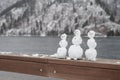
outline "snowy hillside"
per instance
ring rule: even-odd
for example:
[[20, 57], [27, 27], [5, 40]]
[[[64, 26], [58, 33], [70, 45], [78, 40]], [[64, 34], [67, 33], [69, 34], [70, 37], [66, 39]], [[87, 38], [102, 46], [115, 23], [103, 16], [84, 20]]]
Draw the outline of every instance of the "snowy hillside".
[[118, 9], [115, 14], [113, 10], [114, 6], [109, 9], [109, 5], [111, 4], [110, 0], [109, 2], [102, 0], [58, 0], [5, 0], [0, 2], [3, 2], [1, 3], [0, 4], [0, 35], [12, 36], [25, 35], [29, 36], [32, 35], [38, 35], [42, 36], [51, 35], [59, 35], [64, 32], [68, 34], [72, 34], [75, 29], [79, 29], [81, 30], [83, 35], [87, 35], [85, 34], [91, 29], [96, 31], [98, 35], [102, 36], [106, 35], [110, 36], [109, 35], [115, 36], [113, 35], [120, 35], [120, 24], [119, 26], [120, 21], [118, 17], [116, 17], [120, 14], [118, 14], [119, 8], [116, 9]]

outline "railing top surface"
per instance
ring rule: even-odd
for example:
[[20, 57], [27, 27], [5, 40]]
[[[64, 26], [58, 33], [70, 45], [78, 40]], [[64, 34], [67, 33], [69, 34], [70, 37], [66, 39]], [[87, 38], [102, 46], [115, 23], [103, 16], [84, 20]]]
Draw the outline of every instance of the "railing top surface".
[[72, 60], [62, 59], [52, 58], [47, 56], [41, 57], [37, 57], [25, 56], [11, 55], [0, 55], [0, 59], [15, 60], [29, 62], [45, 63], [50, 64], [54, 64], [69, 65], [76, 66], [87, 67], [102, 68], [115, 69], [119, 69], [120, 71], [120, 60], [108, 59], [99, 59], [99, 58], [95, 61], [89, 61], [84, 59], [82, 60]]

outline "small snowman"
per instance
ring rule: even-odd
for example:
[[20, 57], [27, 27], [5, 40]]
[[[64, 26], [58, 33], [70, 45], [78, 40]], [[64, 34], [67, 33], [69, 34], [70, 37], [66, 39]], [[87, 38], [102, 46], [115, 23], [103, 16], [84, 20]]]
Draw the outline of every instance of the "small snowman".
[[85, 52], [85, 55], [87, 59], [92, 61], [96, 61], [97, 52], [95, 48], [96, 48], [97, 44], [94, 38], [95, 36], [95, 32], [93, 31], [89, 31], [88, 33], [88, 37], [91, 39], [88, 39], [87, 44], [89, 48], [89, 50], [88, 48]]
[[53, 56], [52, 54], [51, 57], [62, 58], [66, 58], [67, 53], [67, 49], [66, 48], [68, 44], [67, 40], [65, 39], [67, 39], [67, 35], [66, 34], [62, 34], [61, 37], [61, 41], [59, 43], [60, 46], [57, 50], [57, 54], [56, 52]]
[[83, 52], [83, 50], [80, 45], [82, 42], [81, 34], [80, 29], [79, 31], [78, 29], [74, 31], [74, 36], [72, 40], [72, 44], [74, 45], [71, 45], [68, 51], [68, 56], [70, 56], [66, 59], [72, 59], [76, 60], [82, 58]]

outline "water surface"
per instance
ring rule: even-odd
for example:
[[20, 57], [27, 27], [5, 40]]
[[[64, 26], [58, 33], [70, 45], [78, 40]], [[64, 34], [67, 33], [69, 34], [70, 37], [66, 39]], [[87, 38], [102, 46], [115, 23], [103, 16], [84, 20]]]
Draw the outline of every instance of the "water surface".
[[[0, 51], [3, 52], [7, 52], [22, 53], [27, 53], [31, 54], [33, 53], [46, 54], [50, 55], [55, 53], [56, 52], [58, 47], [59, 47], [59, 46], [58, 42], [59, 44], [60, 38], [58, 36], [42, 37], [35, 36], [33, 37], [0, 37]], [[95, 38], [97, 43], [98, 44], [96, 48], [98, 53], [98, 57], [101, 58], [120, 59], [120, 37], [109, 37], [105, 38], [97, 37], [99, 38]], [[81, 46], [84, 50], [84, 51], [88, 48], [86, 44], [86, 43], [88, 39], [87, 37], [81, 37], [83, 38], [83, 42]], [[71, 42], [72, 36], [68, 36], [68, 37], [67, 41], [68, 39], [69, 44], [67, 48], [67, 50], [72, 43]]]

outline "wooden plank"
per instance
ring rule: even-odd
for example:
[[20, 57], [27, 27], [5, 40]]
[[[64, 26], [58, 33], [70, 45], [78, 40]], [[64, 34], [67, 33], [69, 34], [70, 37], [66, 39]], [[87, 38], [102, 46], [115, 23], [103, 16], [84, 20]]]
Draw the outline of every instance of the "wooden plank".
[[119, 80], [120, 78], [119, 73], [120, 75], [120, 70], [114, 70], [106, 69], [96, 68], [84, 67], [76, 66], [64, 65], [58, 64], [60, 65], [56, 64], [49, 64], [50, 76], [52, 77], [61, 78], [68, 79], [72, 78], [73, 79], [74, 77], [74, 80], [78, 79], [81, 80], [117, 80], [118, 79]]
[[43, 76], [47, 76], [48, 75], [47, 68], [47, 64], [42, 63], [28, 62], [22, 61], [12, 60], [0, 59], [0, 70], [2, 71], [6, 71], [13, 72], [22, 73], [36, 75]]
[[0, 59], [13, 60], [23, 61], [34, 62], [41, 62], [39, 63], [43, 62], [41, 63], [47, 63], [48, 62], [47, 58], [34, 57], [29, 57], [19, 56], [7, 55], [0, 55]]
[[94, 62], [85, 60], [72, 60], [60, 59], [47, 57], [45, 58], [25, 57], [21, 56], [0, 55], [0, 70], [2, 71], [6, 71], [22, 73], [35, 75], [51, 77], [67, 79], [68, 80], [120, 80], [120, 64], [120, 60], [116, 60], [102, 59], [96, 59], [98, 60]]
[[48, 63], [59, 64], [72, 65], [77, 66], [90, 67], [97, 68], [101, 68], [114, 69], [112, 70], [116, 69], [114, 70], [120, 70], [120, 64], [117, 63], [120, 62], [120, 60], [116, 60], [104, 59], [98, 59], [97, 61], [93, 61], [81, 60], [72, 60], [60, 59], [52, 58], [48, 58]]

